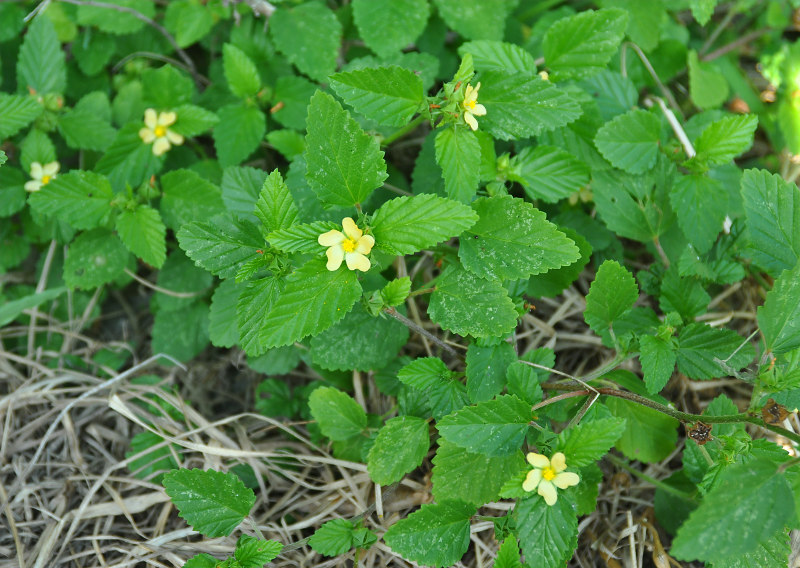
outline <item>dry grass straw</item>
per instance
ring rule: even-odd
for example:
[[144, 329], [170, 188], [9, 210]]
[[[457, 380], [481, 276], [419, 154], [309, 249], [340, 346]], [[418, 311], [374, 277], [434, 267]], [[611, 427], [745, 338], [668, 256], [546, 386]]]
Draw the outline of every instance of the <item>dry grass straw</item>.
[[[128, 455], [132, 436], [146, 430], [159, 434], [180, 466], [227, 470], [238, 464], [247, 464], [257, 473], [256, 505], [241, 530], [289, 545], [273, 565], [283, 567], [352, 566], [353, 555], [331, 559], [316, 554], [304, 541], [326, 520], [364, 515], [366, 525], [378, 533], [431, 499], [430, 462], [394, 487], [376, 491], [363, 465], [333, 458], [329, 450], [310, 441], [304, 424], [283, 422], [240, 409], [253, 409], [253, 386], [263, 377], [243, 366], [240, 353], [208, 350], [188, 367], [162, 366], [151, 357], [119, 374], [104, 368], [110, 379], [49, 366], [68, 354], [97, 369], [90, 357], [99, 349], [120, 342], [102, 342], [79, 332], [88, 320], [87, 313], [64, 325], [44, 314], [34, 313], [29, 326], [1, 330], [3, 339], [39, 332], [69, 336], [69, 352], [0, 352], [0, 514], [0, 568], [117, 567], [177, 567], [194, 554], [205, 552], [221, 557], [233, 551], [235, 537], [204, 540], [180, 519], [161, 486], [135, 476], [128, 466], [142, 454]], [[569, 566], [624, 568], [681, 566], [666, 556], [667, 536], [653, 518], [653, 486], [605, 461], [597, 511], [581, 520], [578, 552]], [[612, 358], [582, 321], [588, 282], [585, 277], [556, 299], [542, 299], [523, 320], [516, 337], [519, 353], [542, 346], [555, 348], [559, 370], [579, 377]], [[718, 325], [733, 324], [744, 336], [754, 329], [755, 305], [761, 302], [752, 287], [735, 285], [716, 297], [706, 320]], [[696, 384], [676, 375], [669, 386], [668, 396], [686, 410], [697, 412], [722, 391], [741, 403], [748, 394], [739, 381], [729, 379]], [[490, 521], [473, 523], [470, 549], [458, 567], [492, 567], [498, 547]], [[393, 403], [378, 392], [369, 373], [353, 374], [356, 400], [371, 412], [385, 413]], [[358, 562], [365, 567], [410, 566], [379, 541]], [[663, 479], [680, 466], [679, 448], [660, 464], [634, 465], [652, 478]], [[466, 348], [423, 318], [424, 306], [409, 303], [408, 317], [462, 352]], [[167, 384], [179, 386], [180, 396], [158, 387], [131, 383], [130, 378], [147, 373], [163, 377]], [[442, 348], [414, 333], [408, 348], [410, 355], [437, 354]], [[154, 396], [181, 410], [184, 420], [147, 412]], [[299, 385], [318, 377], [303, 365], [285, 379]], [[509, 501], [484, 506], [482, 514], [501, 516], [513, 506]], [[148, 322], [131, 321], [126, 329], [148, 329]], [[137, 312], [123, 304], [128, 319]], [[464, 364], [454, 357], [451, 367]], [[135, 343], [146, 346], [146, 336]]]

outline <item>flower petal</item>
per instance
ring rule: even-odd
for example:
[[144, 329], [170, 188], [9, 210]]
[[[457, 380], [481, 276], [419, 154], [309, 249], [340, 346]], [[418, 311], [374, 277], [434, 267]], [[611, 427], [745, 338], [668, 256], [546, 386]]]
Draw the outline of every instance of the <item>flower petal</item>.
[[40, 190], [43, 185], [41, 181], [37, 180], [30, 180], [24, 184], [24, 189], [29, 192], [35, 192]]
[[365, 255], [370, 253], [371, 250], [375, 243], [374, 237], [370, 235], [363, 235], [358, 241], [354, 252], [360, 253]]
[[171, 147], [169, 142], [166, 137], [161, 137], [156, 139], [153, 145], [152, 151], [155, 156], [160, 156], [168, 151]]
[[320, 245], [328, 247], [341, 244], [346, 238], [344, 234], [337, 230], [331, 230], [327, 232], [322, 234], [318, 238], [318, 242]]
[[557, 473], [566, 470], [566, 464], [565, 455], [561, 452], [557, 452], [552, 456], [551, 461], [551, 465]]
[[557, 500], [557, 492], [555, 487], [551, 481], [542, 480], [538, 486], [538, 494], [544, 498], [547, 505], [551, 506], [555, 504]]
[[139, 130], [139, 136], [145, 144], [150, 144], [155, 141], [156, 137], [153, 131], [146, 127], [144, 127]]
[[174, 145], [181, 145], [184, 141], [184, 137], [181, 135], [168, 129], [167, 128], [166, 134], [166, 138]]
[[572, 472], [562, 472], [557, 475], [552, 481], [554, 485], [561, 489], [565, 489], [571, 486], [577, 485], [581, 481], [578, 475]]
[[344, 249], [340, 246], [333, 246], [327, 249], [326, 254], [328, 259], [326, 267], [329, 271], [334, 271], [338, 269], [341, 265], [342, 261], [344, 257]]
[[44, 175], [50, 176], [52, 179], [57, 174], [60, 168], [60, 165], [58, 161], [53, 161], [43, 166], [42, 170]]
[[466, 104], [471, 100], [476, 99], [477, 97], [476, 89], [475, 89], [470, 85], [468, 84], [465, 89], [464, 100], [464, 104]]
[[486, 109], [484, 105], [478, 103], [471, 109], [471, 113], [476, 116], [483, 116], [487, 114]]
[[158, 115], [158, 119], [157, 121], [158, 125], [163, 126], [169, 126], [175, 123], [177, 117], [175, 112], [163, 112]]
[[523, 491], [531, 492], [535, 490], [540, 482], [542, 477], [542, 469], [531, 469], [528, 473], [522, 485]]
[[32, 162], [30, 169], [30, 174], [33, 179], [37, 180], [41, 180], [43, 176], [43, 168], [40, 162]]
[[471, 112], [465, 110], [464, 114], [464, 118], [465, 122], [469, 125], [472, 130], [474, 131], [478, 129], [478, 125], [477, 121], [474, 117]]
[[537, 468], [544, 468], [550, 466], [550, 460], [545, 455], [529, 452], [526, 457], [528, 463]]
[[344, 233], [348, 238], [358, 241], [361, 237], [363, 233], [362, 232], [355, 223], [352, 218], [347, 217], [342, 220], [343, 229]]
[[355, 252], [345, 253], [345, 258], [347, 266], [350, 270], [358, 270], [365, 272], [369, 270], [371, 264], [368, 258], [362, 254]]
[[144, 123], [149, 129], [154, 130], [158, 124], [157, 114], [155, 110], [151, 108], [145, 110]]

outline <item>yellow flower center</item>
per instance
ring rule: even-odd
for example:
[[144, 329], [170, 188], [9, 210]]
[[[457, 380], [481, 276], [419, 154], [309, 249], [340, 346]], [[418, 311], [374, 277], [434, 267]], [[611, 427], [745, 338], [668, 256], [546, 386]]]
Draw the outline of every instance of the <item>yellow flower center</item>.
[[557, 474], [554, 468], [550, 466], [545, 468], [542, 471], [542, 475], [543, 479], [547, 481], [551, 481], [555, 478]]
[[166, 134], [166, 127], [158, 125], [154, 130], [154, 133], [156, 137], [164, 137]]
[[357, 243], [352, 239], [348, 238], [342, 243], [342, 247], [344, 251], [348, 253], [352, 252], [356, 249], [357, 245]]
[[42, 185], [46, 185], [50, 182], [51, 178], [51, 176], [47, 175], [43, 175], [41, 179], [41, 181]]
[[474, 109], [476, 106], [476, 102], [475, 100], [471, 100], [469, 101], [465, 101], [464, 105], [470, 110], [474, 110]]

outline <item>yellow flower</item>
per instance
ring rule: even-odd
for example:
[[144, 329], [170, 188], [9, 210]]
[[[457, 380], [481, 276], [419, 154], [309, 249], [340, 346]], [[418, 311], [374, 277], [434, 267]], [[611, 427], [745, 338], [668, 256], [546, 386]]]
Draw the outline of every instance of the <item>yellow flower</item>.
[[58, 161], [54, 161], [47, 164], [43, 165], [38, 162], [32, 162], [30, 173], [32, 179], [24, 184], [24, 190], [31, 192], [35, 192], [40, 190], [42, 186], [46, 185], [53, 179], [57, 177], [56, 175], [60, 169], [60, 165]]
[[544, 498], [547, 505], [551, 506], [555, 504], [557, 500], [556, 487], [563, 489], [579, 484], [580, 478], [576, 473], [566, 472], [565, 454], [558, 452], [550, 459], [543, 455], [531, 452], [527, 454], [526, 459], [534, 468], [528, 474], [522, 486], [525, 491], [530, 492], [538, 489], [538, 494]]
[[152, 150], [154, 155], [160, 156], [168, 151], [172, 145], [181, 145], [184, 140], [183, 136], [168, 129], [169, 126], [175, 123], [177, 117], [174, 112], [162, 112], [157, 114], [155, 110], [151, 108], [146, 110], [144, 120], [145, 127], [140, 129], [139, 135], [145, 144], [153, 144]]
[[336, 271], [340, 266], [344, 259], [349, 270], [368, 271], [371, 265], [370, 261], [367, 257], [375, 243], [374, 238], [370, 235], [364, 235], [351, 218], [347, 217], [342, 220], [343, 232], [333, 230], [326, 232], [318, 237], [319, 244], [328, 248], [326, 254], [328, 259], [326, 267], [330, 271]]
[[468, 84], [465, 90], [464, 101], [463, 99], [462, 105], [464, 112], [463, 116], [465, 121], [470, 127], [474, 131], [478, 129], [478, 123], [474, 116], [484, 116], [487, 112], [485, 108], [482, 104], [477, 103], [478, 92], [480, 88], [480, 81], [475, 88]]

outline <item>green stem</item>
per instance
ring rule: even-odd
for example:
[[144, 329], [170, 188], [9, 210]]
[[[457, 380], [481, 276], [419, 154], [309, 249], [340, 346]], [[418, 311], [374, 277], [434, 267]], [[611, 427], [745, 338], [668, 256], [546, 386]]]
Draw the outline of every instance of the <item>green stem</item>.
[[421, 289], [414, 291], [410, 292], [409, 297], [412, 297], [420, 295], [427, 294], [431, 293], [435, 291], [435, 287], [428, 287], [430, 288]]
[[612, 454], [607, 454], [605, 458], [612, 462], [616, 466], [627, 471], [635, 476], [660, 489], [671, 494], [683, 499], [691, 501], [695, 501], [694, 495], [682, 491], [644, 473], [634, 468], [623, 460]]
[[698, 444], [697, 446], [701, 454], [709, 467], [710, 467], [714, 466], [714, 462], [705, 446], [703, 445]]
[[419, 115], [419, 116], [403, 127], [381, 140], [381, 146], [387, 146], [396, 140], [415, 130], [425, 119], [425, 115]]

